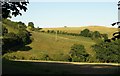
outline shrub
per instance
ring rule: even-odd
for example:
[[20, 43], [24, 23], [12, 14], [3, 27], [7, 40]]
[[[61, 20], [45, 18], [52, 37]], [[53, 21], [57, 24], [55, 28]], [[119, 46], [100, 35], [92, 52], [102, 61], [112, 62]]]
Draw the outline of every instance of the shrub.
[[101, 62], [113, 62], [117, 63], [115, 62], [119, 63], [118, 62], [120, 63], [119, 56], [120, 58], [120, 40], [115, 40], [117, 41], [109, 42], [102, 42], [98, 44], [96, 44], [93, 46], [92, 46], [94, 50], [95, 50], [97, 55], [96, 56], [97, 59]]
[[71, 50], [69, 54], [70, 54], [72, 61], [79, 62], [85, 62], [89, 60], [89, 54], [87, 54], [85, 49], [83, 45], [79, 44], [74, 44], [71, 48]]
[[22, 41], [23, 45], [25, 45], [31, 43], [32, 41], [30, 37], [30, 35], [28, 31], [19, 31], [17, 35], [18, 35], [18, 36]]
[[84, 29], [84, 30], [80, 32], [80, 35], [85, 37], [89, 37], [89, 33], [90, 33], [89, 29]]
[[101, 35], [98, 31], [94, 31], [92, 34], [92, 37], [95, 38], [100, 38], [101, 36]]

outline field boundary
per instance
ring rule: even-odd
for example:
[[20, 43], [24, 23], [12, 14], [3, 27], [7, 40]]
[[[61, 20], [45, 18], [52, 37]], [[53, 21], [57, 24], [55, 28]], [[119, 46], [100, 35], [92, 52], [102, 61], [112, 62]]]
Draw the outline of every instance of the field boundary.
[[109, 65], [120, 66], [120, 63], [94, 63], [82, 62], [71, 62], [59, 61], [51, 61], [39, 60], [11, 60], [13, 61], [17, 61], [30, 62], [42, 62], [55, 63], [61, 63], [65, 64], [63, 63], [70, 64], [83, 65], [88, 65], [86, 64], [91, 65], [96, 65], [94, 64], [101, 65]]

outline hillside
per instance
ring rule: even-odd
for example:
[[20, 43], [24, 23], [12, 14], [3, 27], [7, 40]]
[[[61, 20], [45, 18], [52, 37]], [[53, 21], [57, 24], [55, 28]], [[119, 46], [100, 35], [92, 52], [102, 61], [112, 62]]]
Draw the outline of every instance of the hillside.
[[70, 50], [72, 45], [75, 44], [81, 44], [85, 46], [85, 48], [87, 51], [91, 56], [95, 56], [95, 52], [91, 49], [91, 45], [95, 44], [95, 43], [92, 39], [84, 37], [78, 36], [79, 37], [64, 35], [58, 35], [57, 37], [57, 41], [56, 38], [55, 34], [51, 34], [36, 32], [32, 32], [32, 35], [34, 39], [32, 43], [28, 45], [28, 46], [33, 49], [26, 51], [23, 50], [25, 49], [21, 49], [24, 51], [19, 51], [11, 53], [4, 54], [6, 55], [4, 56], [9, 55], [7, 56], [12, 56], [12, 57], [14, 56], [19, 59], [19, 58], [30, 59], [34, 58], [35, 59], [43, 59], [41, 58], [47, 55], [52, 59], [55, 60], [63, 60], [68, 57], [68, 54]]
[[109, 37], [112, 37], [112, 35], [116, 30], [117, 32], [117, 28], [113, 28], [102, 26], [86, 26], [82, 27], [68, 27], [64, 28], [66, 27], [56, 28], [44, 28], [43, 30], [47, 31], [48, 30], [56, 30], [65, 31], [71, 33], [81, 33], [79, 32], [85, 29], [89, 29], [91, 31], [99, 31], [101, 33], [105, 33], [109, 35]]
[[[22, 47], [18, 50], [13, 52], [9, 52], [3, 55], [3, 74], [112, 74], [117, 73], [120, 71], [118, 70], [120, 67], [116, 64], [114, 65], [113, 66], [111, 62], [110, 65], [107, 63], [101, 63], [97, 62], [96, 55], [97, 53], [90, 47], [96, 43], [97, 42], [88, 37], [78, 36], [67, 35], [63, 34], [58, 34], [56, 37], [56, 34], [51, 33], [47, 33], [31, 31], [31, 32], [33, 39], [32, 43], [24, 46]], [[87, 53], [90, 54], [90, 59], [87, 63], [81, 62], [68, 62], [69, 57], [69, 53], [73, 44], [80, 44], [84, 45]], [[106, 31], [110, 34], [116, 30], [118, 30], [113, 28], [95, 27], [88, 27], [90, 30], [95, 31], [95, 30], [100, 31], [104, 33]], [[83, 28], [74, 28], [76, 27], [70, 28], [66, 27], [68, 28], [51, 28], [51, 30], [58, 30], [60, 29], [65, 31], [77, 33], [77, 31], [81, 29], [81, 30], [86, 28], [82, 27]], [[6, 26], [10, 32], [15, 32], [16, 30], [12, 27], [6, 25]], [[88, 63], [94, 61], [98, 63]], [[102, 30], [103, 28], [107, 30], [104, 31]], [[7, 59], [12, 59], [14, 60], [5, 60]], [[48, 30], [46, 28], [42, 30]], [[4, 59], [5, 57], [6, 59]]]
[[[87, 53], [90, 54], [92, 60], [96, 60], [96, 54], [91, 47], [91, 46], [95, 44], [96, 42], [90, 38], [81, 36], [76, 36], [66, 35], [58, 34], [56, 37], [56, 34], [45, 33], [32, 31], [33, 42], [30, 44], [24, 47], [20, 47], [22, 48], [16, 52], [10, 53], [5, 54], [4, 56], [9, 58], [13, 58], [15, 57], [17, 59], [25, 59], [29, 60], [30, 59], [35, 60], [33, 59], [37, 60], [41, 60], [46, 58], [44, 57], [48, 57], [52, 60], [64, 60], [68, 58], [69, 57], [69, 53], [72, 45], [75, 44], [80, 44], [84, 45]], [[96, 31], [96, 30], [101, 32], [102, 33], [107, 33], [112, 36], [112, 33], [118, 30], [115, 28], [111, 28], [99, 26], [89, 26], [87, 27], [75, 27], [59, 28], [43, 28], [43, 30], [58, 30], [70, 32], [75, 33], [79, 33], [79, 31], [84, 29], [86, 28], [92, 31]], [[8, 27], [11, 28], [13, 27]]]

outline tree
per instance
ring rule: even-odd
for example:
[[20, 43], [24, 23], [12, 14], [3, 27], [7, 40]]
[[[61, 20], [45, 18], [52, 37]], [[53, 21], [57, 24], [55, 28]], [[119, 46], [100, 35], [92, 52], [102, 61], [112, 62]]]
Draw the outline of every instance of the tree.
[[33, 22], [29, 22], [28, 24], [28, 28], [33, 31], [34, 29], [34, 23]]
[[22, 30], [20, 31], [19, 31], [17, 35], [18, 35], [18, 37], [22, 40], [22, 44], [25, 45], [30, 44], [32, 41], [30, 37], [30, 36], [29, 32], [24, 30], [25, 31]]
[[102, 34], [100, 35], [104, 38], [104, 42], [106, 40], [108, 40], [108, 34]]
[[26, 13], [27, 8], [28, 7], [26, 7], [29, 2], [24, 0], [17, 2], [12, 2], [11, 0], [7, 0], [5, 1], [0, 1], [0, 3], [2, 6], [2, 18], [6, 18], [10, 17], [11, 18], [12, 17], [11, 14], [16, 17], [18, 15], [22, 15], [20, 11], [21, 10], [25, 11]]
[[101, 35], [98, 31], [94, 31], [92, 35], [93, 38], [100, 38], [101, 36]]
[[89, 29], [83, 29], [85, 30], [81, 31], [80, 35], [86, 37], [88, 37], [90, 32]]
[[107, 42], [102, 42], [98, 44], [96, 44], [92, 46], [96, 53], [96, 59], [97, 59], [101, 62], [111, 62], [120, 63], [120, 58], [119, 60], [120, 54], [120, 49], [119, 51], [120, 47], [120, 40], [117, 40], [113, 42], [109, 42], [105, 43]]
[[33, 28], [34, 28], [34, 23], [33, 22], [29, 22], [28, 25], [29, 26]]
[[89, 60], [89, 55], [90, 54], [86, 53], [85, 47], [83, 45], [79, 44], [74, 44], [71, 48], [70, 53], [69, 53], [72, 61], [79, 62], [81, 61], [84, 62]]

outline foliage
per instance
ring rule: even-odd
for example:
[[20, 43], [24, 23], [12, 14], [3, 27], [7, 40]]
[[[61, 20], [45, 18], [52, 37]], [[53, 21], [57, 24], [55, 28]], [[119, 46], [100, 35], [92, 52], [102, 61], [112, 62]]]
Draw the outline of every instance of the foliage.
[[3, 37], [7, 32], [8, 34], [8, 29], [4, 26], [2, 26], [2, 33]]
[[96, 31], [93, 32], [88, 29], [84, 29], [84, 30], [80, 32], [80, 35], [86, 37], [91, 37], [92, 39], [96, 39], [101, 38], [101, 36], [100, 32]]
[[[105, 33], [103, 36], [105, 41], [98, 44], [96, 44], [93, 46], [92, 46], [94, 50], [95, 50], [97, 55], [96, 54], [96, 58], [99, 60], [97, 61], [104, 62], [110, 63], [108, 62], [120, 63], [120, 58], [119, 60], [120, 54], [120, 29], [119, 31], [120, 27], [119, 25], [118, 28], [118, 32], [113, 33], [113, 37], [110, 39], [108, 39], [108, 37]], [[120, 22], [116, 22], [112, 24], [112, 26], [116, 25], [117, 23], [117, 26]], [[120, 6], [120, 0], [118, 3], [118, 6]], [[117, 8], [120, 9], [120, 7]]]
[[[8, 19], [3, 19], [3, 24], [5, 25], [1, 25], [4, 27], [2, 27], [3, 33], [4, 34], [2, 40], [2, 47], [3, 53], [2, 51], [3, 54], [9, 51], [15, 51], [19, 48], [16, 47], [20, 46], [23, 46], [28, 44], [32, 42], [31, 38], [30, 35], [31, 37], [30, 31], [29, 33], [26, 29], [26, 25], [24, 23], [20, 22], [14, 22]], [[13, 29], [18, 31], [18, 33], [14, 33], [17, 31], [11, 32], [9, 29], [8, 31], [8, 26], [12, 28], [13, 28]], [[17, 27], [20, 26], [21, 25], [21, 27]]]
[[34, 23], [33, 22], [29, 22], [28, 25], [29, 27], [34, 28]]
[[89, 29], [83, 29], [85, 30], [81, 31], [80, 35], [85, 37], [89, 37], [89, 33], [90, 33]]
[[17, 34], [20, 39], [22, 39], [22, 43], [26, 45], [26, 44], [30, 44], [32, 42], [30, 38], [30, 35], [28, 31], [22, 31], [22, 30], [17, 33], [19, 34]]
[[101, 35], [98, 31], [94, 31], [92, 34], [92, 37], [96, 38], [100, 38], [101, 36]]
[[108, 40], [108, 34], [101, 34], [104, 39], [104, 40]]
[[89, 60], [89, 54], [87, 54], [85, 49], [83, 45], [79, 44], [74, 44], [71, 48], [70, 54], [71, 58], [72, 61], [79, 62], [85, 62]]
[[33, 22], [29, 22], [28, 24], [28, 28], [33, 31], [34, 29], [34, 23]]
[[119, 62], [120, 64], [119, 56], [120, 58], [120, 40], [115, 40], [117, 41], [109, 42], [102, 42], [98, 44], [96, 44], [93, 46], [92, 46], [94, 50], [95, 50], [97, 55], [96, 56], [97, 59], [101, 62], [113, 62], [118, 63]]
[[25, 25], [26, 24], [20, 21], [18, 23], [18, 27], [23, 30], [27, 28], [27, 26]]
[[20, 10], [24, 10], [26, 13], [27, 7], [26, 7], [28, 3], [29, 2], [22, 1], [24, 2], [9, 2], [9, 0], [5, 0], [7, 1], [0, 1], [0, 3], [2, 6], [2, 17], [5, 18], [11, 17], [11, 15], [14, 15], [16, 17], [18, 15], [22, 15], [20, 11]]

